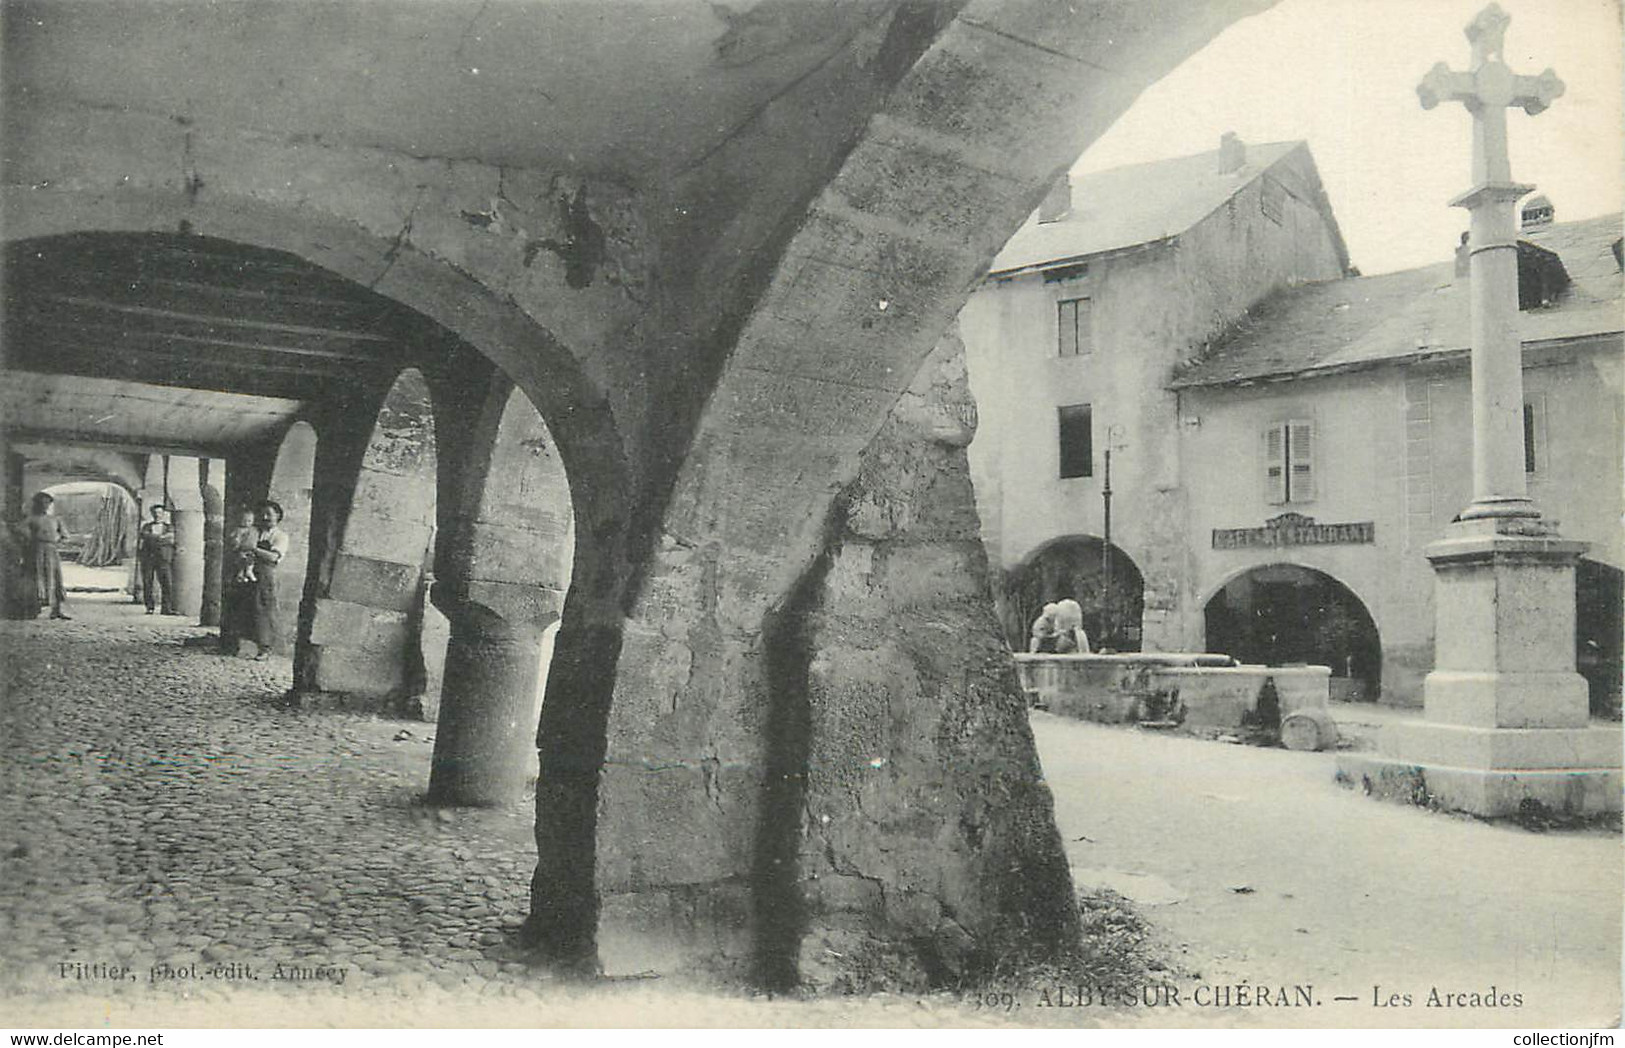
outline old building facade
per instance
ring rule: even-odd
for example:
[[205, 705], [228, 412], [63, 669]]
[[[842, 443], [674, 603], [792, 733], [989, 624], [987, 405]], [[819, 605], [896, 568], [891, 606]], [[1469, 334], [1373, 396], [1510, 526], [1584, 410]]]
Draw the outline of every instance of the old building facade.
[[[1334, 697], [1420, 705], [1422, 677], [1433, 667], [1433, 574], [1422, 550], [1470, 499], [1471, 432], [1465, 261], [1373, 277], [1343, 276], [1335, 225], [1322, 199], [1304, 192], [1307, 151], [1301, 145], [1249, 177], [1220, 208], [1168, 239], [1138, 238], [1121, 253], [1076, 251], [1041, 211], [1012, 241], [960, 317], [982, 424], [971, 450], [984, 529], [1000, 580], [1006, 640], [1019, 646], [1036, 603], [1072, 594], [1097, 611], [1090, 630], [1114, 648], [1224, 651], [1250, 662], [1329, 664]], [[1591, 544], [1578, 575], [1577, 657], [1598, 712], [1617, 706], [1620, 650], [1621, 294], [1618, 215], [1554, 225], [1552, 202], [1538, 197], [1526, 204], [1520, 243], [1520, 334], [1524, 343], [1526, 464], [1531, 494], [1566, 535]], [[1147, 200], [1188, 166], [1224, 166], [1221, 153], [1093, 175], [1073, 187], [1074, 201], [1120, 179], [1118, 200]], [[1103, 559], [1107, 451], [1111, 454], [1111, 568]], [[1091, 314], [1088, 349], [1064, 325], [1074, 311]], [[1289, 186], [1284, 207], [1264, 200], [1276, 179]], [[1124, 271], [1143, 274], [1145, 283], [1126, 294]], [[1270, 160], [1276, 147], [1252, 147], [1247, 154]]]
[[[1347, 267], [1347, 254], [1309, 151], [1304, 143], [1252, 145], [1228, 135], [1219, 150], [1177, 160], [1114, 169], [1063, 185], [997, 256], [988, 279], [959, 316], [981, 425], [970, 452], [984, 532], [1002, 596], [1001, 616], [1011, 643], [1019, 645], [1038, 604], [1066, 595], [1081, 600], [1090, 634], [1116, 647], [1176, 650], [1188, 645], [1182, 613], [1189, 576], [1185, 523], [1189, 493], [1182, 471], [1178, 394], [1168, 387], [1176, 368], [1278, 287], [1337, 278]], [[1111, 594], [1107, 596], [1101, 551], [1110, 531]], [[1105, 492], [1109, 465], [1112, 493], [1108, 528]]]
[[[1172, 383], [1181, 401], [1181, 454], [1190, 491], [1188, 533], [1192, 583], [1182, 614], [1189, 643], [1240, 646], [1257, 659], [1331, 661], [1352, 694], [1410, 706], [1421, 703], [1421, 680], [1433, 667], [1433, 572], [1423, 550], [1471, 499], [1471, 411], [1465, 273], [1448, 264], [1297, 289], [1282, 293]], [[1619, 215], [1555, 225], [1528, 206], [1520, 236], [1526, 478], [1532, 498], [1565, 537], [1589, 543], [1577, 576], [1579, 668], [1591, 683], [1594, 711], [1618, 705], [1621, 539], [1621, 291]]]

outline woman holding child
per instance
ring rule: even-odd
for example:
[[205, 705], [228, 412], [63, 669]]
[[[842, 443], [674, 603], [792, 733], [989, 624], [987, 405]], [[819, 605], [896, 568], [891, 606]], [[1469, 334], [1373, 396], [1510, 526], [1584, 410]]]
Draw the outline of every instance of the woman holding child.
[[221, 641], [228, 652], [233, 652], [239, 637], [254, 640], [257, 649], [256, 660], [268, 658], [279, 634], [276, 575], [278, 566], [289, 550], [289, 536], [279, 526], [284, 514], [281, 505], [266, 499], [257, 505], [251, 515], [245, 510], [238, 526], [229, 537], [227, 555], [231, 581], [227, 596], [227, 606]]

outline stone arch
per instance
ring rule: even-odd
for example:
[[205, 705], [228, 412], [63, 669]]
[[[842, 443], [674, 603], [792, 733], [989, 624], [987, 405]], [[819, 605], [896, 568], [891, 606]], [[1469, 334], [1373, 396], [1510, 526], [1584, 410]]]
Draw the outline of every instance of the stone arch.
[[[906, 5], [884, 52], [907, 54], [907, 72], [889, 89], [771, 263], [746, 277], [763, 287], [751, 313], [728, 331], [729, 353], [661, 511], [655, 552], [624, 631], [598, 806], [604, 838], [617, 846], [598, 852], [606, 936], [625, 933], [624, 964], [753, 965], [760, 978], [787, 986], [795, 981], [806, 927], [829, 920], [838, 907], [783, 888], [783, 874], [797, 862], [787, 841], [815, 809], [800, 803], [819, 701], [802, 621], [811, 598], [837, 570], [865, 577], [863, 557], [834, 557], [842, 502], [869, 457], [887, 454], [874, 444], [988, 262], [1058, 177], [1142, 89], [1239, 15], [1227, 5], [975, 5], [962, 12]], [[964, 892], [933, 889], [935, 899], [952, 899], [962, 935], [939, 952], [969, 966], [984, 965], [1003, 948], [1000, 930], [1036, 917], [1050, 945], [1067, 941], [1078, 927], [1058, 834], [1022, 829], [1053, 824], [1012, 674], [1006, 666], [988, 675], [999, 741], [982, 755], [994, 761], [960, 810], [941, 798], [922, 819], [940, 819], [933, 868], [971, 881], [963, 856], [991, 849], [1012, 859]], [[929, 904], [889, 927], [891, 942], [931, 943], [945, 927]], [[906, 659], [880, 654], [870, 690], [905, 704]], [[965, 644], [1001, 650], [991, 615]], [[895, 760], [872, 770], [877, 783], [902, 778], [909, 763]], [[998, 819], [981, 821], [980, 797], [1005, 796]], [[1082, 55], [1111, 40], [1112, 73]], [[902, 818], [903, 805], [881, 800], [870, 818]], [[867, 890], [890, 893], [898, 881], [876, 875]], [[960, 578], [985, 592], [985, 566]], [[931, 34], [921, 51], [904, 52], [916, 32]], [[948, 672], [955, 655], [940, 652], [932, 672]], [[919, 523], [940, 523], [926, 508]]]
[[1587, 679], [1592, 715], [1618, 717], [1621, 703], [1622, 653], [1622, 610], [1625, 606], [1625, 575], [1618, 567], [1591, 558], [1581, 557], [1576, 568], [1576, 660], [1578, 672]]
[[[437, 324], [503, 372], [548, 421], [570, 478], [576, 540], [563, 618], [555, 638], [548, 683], [552, 726], [543, 739], [536, 833], [539, 853], [526, 938], [543, 956], [570, 964], [590, 964], [594, 954], [598, 907], [596, 881], [599, 776], [605, 759], [608, 722], [632, 572], [627, 536], [632, 488], [628, 450], [605, 393], [587, 375], [584, 363], [531, 315], [457, 268], [349, 222], [219, 192], [197, 201], [178, 191], [34, 189], [10, 184], [0, 192], [9, 220], [0, 235], [9, 240], [82, 232], [191, 232], [289, 253], [393, 299]], [[300, 629], [310, 627], [323, 553], [312, 535]], [[295, 651], [296, 688], [307, 677]]]
[[[539, 729], [541, 694], [570, 589], [575, 542], [572, 489], [560, 451], [544, 419], [525, 393], [499, 372], [491, 376], [456, 472], [442, 471], [442, 488], [450, 493], [440, 515], [441, 537], [436, 550], [432, 602], [450, 624], [429, 794], [441, 803], [499, 804], [518, 795], [540, 748], [548, 745]], [[577, 695], [562, 691], [560, 703], [575, 703]]]
[[1286, 561], [1248, 567], [1235, 573], [1216, 588], [1203, 605], [1207, 650], [1231, 655], [1246, 663], [1273, 665], [1304, 663], [1330, 666], [1334, 698], [1373, 701], [1379, 696], [1382, 673], [1382, 645], [1375, 619], [1359, 596], [1337, 578], [1318, 569]]
[[421, 644], [422, 607], [426, 591], [424, 574], [434, 547], [438, 465], [434, 416], [429, 385], [417, 367], [401, 369], [380, 401], [350, 491], [321, 591], [315, 598], [310, 634], [309, 671], [303, 683], [319, 692], [342, 694], [379, 708], [400, 707], [423, 694], [426, 675]]
[[71, 551], [74, 561], [91, 566], [113, 566], [134, 556], [136, 532], [139, 528], [139, 507], [131, 490], [114, 477], [97, 477], [53, 482], [36, 488], [55, 498], [55, 511], [74, 539], [62, 549], [65, 560]]
[[[618, 633], [629, 572], [624, 553], [631, 486], [627, 447], [604, 392], [588, 377], [584, 361], [536, 318], [454, 265], [372, 233], [344, 219], [221, 192], [196, 200], [181, 192], [147, 190], [45, 189], [8, 185], [0, 189], [0, 206], [9, 217], [1, 236], [7, 243], [46, 236], [96, 232], [186, 232], [285, 252], [405, 305], [469, 346], [507, 375], [547, 419], [573, 479], [572, 500], [581, 539], [573, 566], [574, 598], [581, 603], [580, 623]], [[571, 648], [575, 641], [561, 637], [561, 653]]]
[[77, 480], [96, 480], [119, 484], [134, 498], [138, 498], [145, 479], [145, 455], [67, 444], [63, 445], [14, 441], [10, 450], [23, 457], [23, 485], [25, 494], [61, 482]]
[[1029, 628], [1046, 603], [1066, 598], [1076, 599], [1084, 610], [1085, 628], [1096, 647], [1125, 651], [1139, 651], [1145, 587], [1142, 572], [1128, 552], [1093, 535], [1076, 534], [1053, 538], [1033, 550], [1006, 574], [1001, 586], [1001, 621], [1012, 650], [1026, 651]]

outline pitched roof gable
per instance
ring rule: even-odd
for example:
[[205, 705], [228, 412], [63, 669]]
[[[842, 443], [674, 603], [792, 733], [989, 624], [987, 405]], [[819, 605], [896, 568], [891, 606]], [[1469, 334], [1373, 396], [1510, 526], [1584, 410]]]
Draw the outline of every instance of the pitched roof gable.
[[[1237, 170], [1222, 172], [1218, 150], [1186, 157], [1124, 166], [1075, 178], [1072, 183], [1072, 212], [1062, 220], [1041, 224], [1034, 215], [1007, 243], [992, 263], [991, 273], [1003, 273], [1125, 249], [1177, 237], [1211, 214], [1266, 171], [1300, 149], [1314, 172], [1306, 143], [1296, 141], [1246, 146], [1245, 161]], [[1324, 207], [1328, 225], [1337, 230], [1328, 205]], [[1313, 188], [1320, 193], [1317, 173]]]
[[[1197, 359], [1178, 372], [1171, 384], [1175, 388], [1274, 379], [1359, 367], [1403, 359], [1465, 353], [1470, 347], [1468, 282], [1455, 277], [1452, 263], [1393, 273], [1323, 282], [1282, 289], [1264, 300]], [[1625, 326], [1625, 284], [1611, 247], [1620, 237], [1620, 214], [1526, 230], [1519, 238], [1558, 255], [1572, 281], [1553, 306], [1519, 312], [1518, 330], [1523, 343], [1549, 343], [1620, 332]]]

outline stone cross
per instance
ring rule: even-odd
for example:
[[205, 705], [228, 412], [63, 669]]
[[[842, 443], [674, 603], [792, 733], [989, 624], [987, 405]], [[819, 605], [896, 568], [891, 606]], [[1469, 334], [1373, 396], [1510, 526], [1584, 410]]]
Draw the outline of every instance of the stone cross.
[[1444, 62], [1436, 63], [1416, 89], [1424, 109], [1432, 109], [1441, 101], [1461, 101], [1474, 116], [1473, 180], [1475, 185], [1491, 182], [1511, 182], [1507, 143], [1506, 109], [1513, 106], [1522, 107], [1530, 116], [1539, 114], [1564, 93], [1564, 85], [1550, 67], [1537, 76], [1513, 74], [1502, 59], [1504, 35], [1510, 19], [1496, 3], [1485, 7], [1464, 30], [1473, 51], [1470, 72], [1452, 72]]
[[1424, 109], [1432, 109], [1442, 101], [1461, 101], [1474, 119], [1473, 187], [1451, 202], [1470, 211], [1470, 238], [1474, 499], [1461, 518], [1540, 516], [1528, 496], [1523, 466], [1523, 411], [1521, 342], [1517, 331], [1518, 304], [1515, 202], [1535, 187], [1512, 182], [1508, 155], [1506, 109], [1517, 105], [1533, 116], [1545, 110], [1565, 89], [1552, 68], [1535, 77], [1513, 74], [1502, 59], [1504, 33], [1510, 18], [1492, 2], [1465, 29], [1472, 51], [1470, 72], [1454, 72], [1441, 62], [1432, 68], [1416, 89]]

